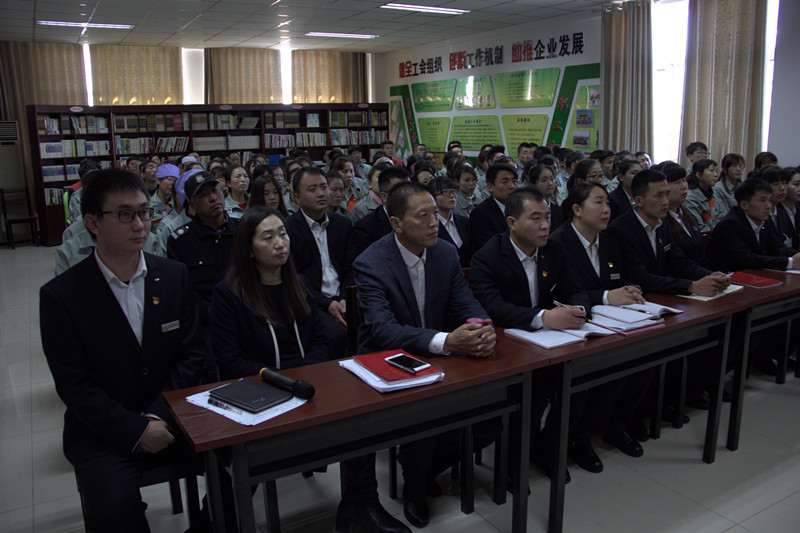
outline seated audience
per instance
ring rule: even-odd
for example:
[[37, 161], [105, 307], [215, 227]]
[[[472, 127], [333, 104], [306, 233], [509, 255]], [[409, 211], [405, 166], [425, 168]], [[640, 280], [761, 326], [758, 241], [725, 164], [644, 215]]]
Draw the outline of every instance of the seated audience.
[[502, 233], [507, 230], [505, 209], [505, 203], [507, 196], [517, 188], [517, 177], [516, 170], [512, 165], [497, 164], [490, 166], [487, 172], [487, 187], [491, 195], [477, 206], [470, 215], [470, 231], [473, 254], [477, 251], [495, 234]]
[[468, 218], [455, 214], [454, 210], [456, 201], [456, 186], [448, 177], [437, 177], [428, 184], [428, 189], [434, 198], [437, 206], [437, 215], [439, 222], [439, 238], [453, 244], [458, 250], [460, 261], [462, 267], [469, 267], [470, 254], [471, 250]]
[[718, 178], [717, 163], [710, 159], [703, 159], [693, 163], [691, 174], [687, 178], [689, 191], [683, 208], [690, 213], [698, 223], [701, 232], [707, 232], [712, 230], [725, 213], [724, 209], [717, 201], [713, 193], [713, 187], [716, 183]]

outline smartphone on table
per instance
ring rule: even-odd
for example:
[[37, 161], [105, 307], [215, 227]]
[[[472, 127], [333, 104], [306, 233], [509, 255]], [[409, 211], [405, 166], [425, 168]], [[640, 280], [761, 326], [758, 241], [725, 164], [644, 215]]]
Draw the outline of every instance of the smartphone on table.
[[426, 362], [404, 354], [396, 354], [385, 358], [385, 360], [388, 364], [414, 376], [419, 371], [430, 367], [431, 365]]

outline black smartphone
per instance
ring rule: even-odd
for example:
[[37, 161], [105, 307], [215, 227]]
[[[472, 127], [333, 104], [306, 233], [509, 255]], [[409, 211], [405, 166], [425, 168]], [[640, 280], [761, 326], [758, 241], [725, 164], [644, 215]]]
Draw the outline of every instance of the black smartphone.
[[416, 372], [432, 366], [430, 364], [423, 361], [404, 354], [396, 354], [385, 358], [385, 361], [389, 364], [403, 371], [416, 376]]

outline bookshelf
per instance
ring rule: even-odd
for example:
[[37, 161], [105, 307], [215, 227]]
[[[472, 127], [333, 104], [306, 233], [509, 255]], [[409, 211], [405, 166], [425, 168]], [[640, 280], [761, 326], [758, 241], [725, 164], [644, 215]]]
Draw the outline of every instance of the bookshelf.
[[204, 164], [215, 151], [238, 152], [243, 162], [248, 154], [260, 152], [270, 155], [285, 155], [295, 147], [306, 149], [312, 158], [320, 161], [325, 147], [361, 144], [368, 150], [378, 148], [382, 140], [388, 137], [388, 104], [238, 104], [234, 105], [138, 106], [28, 106], [29, 141], [32, 148], [36, 203], [40, 221], [42, 245], [59, 245], [65, 224], [62, 200], [64, 190], [78, 181], [78, 165], [85, 156], [97, 159], [105, 169], [120, 164], [131, 156], [165, 155], [172, 163], [190, 151], [198, 152]]

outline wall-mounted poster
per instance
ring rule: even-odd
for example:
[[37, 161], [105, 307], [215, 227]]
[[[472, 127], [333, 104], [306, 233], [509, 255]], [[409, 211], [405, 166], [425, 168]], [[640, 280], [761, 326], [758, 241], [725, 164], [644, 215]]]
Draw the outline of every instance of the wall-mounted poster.
[[444, 80], [420, 83], [415, 83], [411, 85], [415, 110], [418, 112], [450, 111], [453, 107], [454, 96], [456, 87], [456, 79], [448, 79]]
[[502, 144], [502, 139], [499, 118], [495, 115], [471, 115], [469, 116], [457, 116], [453, 117], [453, 124], [450, 136], [450, 140], [457, 140], [461, 142], [463, 150], [479, 151], [483, 144]]
[[518, 71], [494, 74], [494, 78], [499, 106], [503, 108], [534, 107], [550, 107], [554, 101], [559, 78], [560, 68], [554, 67], [542, 69]]
[[502, 122], [507, 153], [516, 154], [516, 148], [522, 143], [535, 143], [539, 145], [543, 144], [546, 134], [549, 117], [545, 114], [526, 114], [524, 115], [502, 115]]
[[447, 141], [450, 125], [450, 117], [426, 117], [418, 119], [418, 123], [420, 132], [421, 142], [426, 145], [426, 150], [430, 152], [444, 152], [446, 149]]
[[484, 109], [488, 109], [495, 108], [495, 97], [490, 74], [489, 75], [471, 76], [459, 79], [458, 82], [455, 105], [457, 110]]

